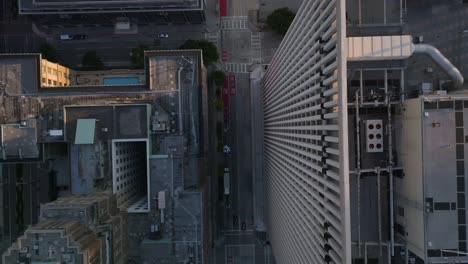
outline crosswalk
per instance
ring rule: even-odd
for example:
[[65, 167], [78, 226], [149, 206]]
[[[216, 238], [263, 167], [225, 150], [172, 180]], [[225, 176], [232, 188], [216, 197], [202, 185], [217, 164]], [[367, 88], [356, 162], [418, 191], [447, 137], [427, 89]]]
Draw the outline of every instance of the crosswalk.
[[252, 58], [252, 62], [255, 63], [255, 61], [259, 61], [261, 62], [262, 53], [261, 51], [261, 47], [262, 33], [260, 32], [256, 32], [251, 34], [251, 42]]
[[241, 30], [248, 29], [248, 18], [246, 17], [241, 16], [239, 17], [223, 17], [221, 21], [221, 28], [225, 30]]
[[262, 36], [260, 32], [255, 32], [257, 33], [252, 33], [251, 38], [251, 48], [255, 51], [260, 50], [261, 48], [261, 40]]
[[232, 73], [249, 73], [250, 71], [250, 64], [244, 63], [225, 63], [224, 66], [225, 71]]

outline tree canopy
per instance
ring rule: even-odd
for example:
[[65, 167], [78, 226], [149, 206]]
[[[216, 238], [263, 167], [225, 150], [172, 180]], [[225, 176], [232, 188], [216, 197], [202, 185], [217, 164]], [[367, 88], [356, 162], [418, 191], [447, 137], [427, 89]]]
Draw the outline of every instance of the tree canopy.
[[134, 48], [132, 51], [131, 59], [133, 64], [138, 67], [143, 67], [144, 65], [144, 51], [148, 49], [147, 47], [143, 45], [139, 45], [139, 46]]
[[179, 49], [201, 49], [202, 51], [204, 64], [207, 65], [217, 62], [219, 59], [219, 55], [216, 46], [212, 43], [208, 41], [204, 40], [194, 40], [188, 39], [184, 44], [179, 47]]
[[104, 65], [101, 59], [98, 55], [96, 51], [92, 50], [85, 53], [82, 59], [82, 66], [91, 69], [98, 69], [103, 67]]
[[44, 43], [40, 45], [39, 49], [39, 53], [41, 53], [43, 58], [51, 62], [57, 63], [59, 58], [58, 53], [55, 47], [47, 43]]
[[285, 7], [286, 8], [282, 8], [274, 10], [267, 18], [267, 24], [270, 29], [277, 33], [284, 35], [287, 31], [291, 24], [295, 16], [295, 15], [290, 9]]
[[223, 109], [223, 101], [219, 99], [216, 99], [215, 102], [215, 108], [219, 111]]
[[211, 76], [217, 87], [223, 85], [225, 78], [226, 80], [226, 75], [224, 71], [216, 70], [214, 70], [211, 74]]

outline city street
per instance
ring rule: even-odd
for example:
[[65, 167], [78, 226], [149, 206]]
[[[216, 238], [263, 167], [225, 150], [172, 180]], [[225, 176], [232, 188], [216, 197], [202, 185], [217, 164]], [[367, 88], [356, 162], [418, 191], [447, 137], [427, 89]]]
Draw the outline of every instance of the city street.
[[40, 44], [43, 40], [34, 33], [31, 26], [30, 21], [27, 17], [19, 16], [14, 12], [17, 12], [14, 6], [16, 2], [12, 0], [2, 0], [0, 15], [0, 53], [13, 53], [34, 52], [38, 50]]
[[[227, 16], [221, 18], [220, 32], [223, 66], [230, 79], [235, 77], [235, 82], [229, 81], [229, 86], [234, 85], [234, 93], [230, 90], [229, 105], [229, 122], [224, 126], [228, 128], [224, 136], [226, 144], [231, 147], [231, 153], [226, 160], [230, 170], [230, 195], [224, 197], [223, 206], [217, 206], [217, 223], [223, 227], [217, 240], [216, 254], [214, 263], [224, 263], [228, 264], [235, 263], [249, 264], [260, 263], [272, 263], [268, 246], [266, 246], [264, 233], [257, 233], [254, 218], [254, 189], [252, 155], [252, 146], [256, 143], [252, 141], [252, 103], [261, 103], [258, 96], [255, 102], [251, 99], [250, 70], [253, 64], [262, 62], [261, 57], [262, 34], [256, 31], [256, 26], [249, 21], [249, 11], [258, 8], [256, 1], [237, 0], [228, 2]], [[218, 157], [218, 163], [223, 160]], [[229, 202], [230, 206], [226, 206]]]
[[[52, 37], [52, 44], [57, 47], [61, 59], [71, 65], [80, 65], [83, 54], [90, 50], [96, 50], [98, 54], [107, 66], [123, 66], [130, 65], [130, 53], [132, 49], [140, 45], [144, 45], [150, 49], [176, 49], [188, 39], [204, 39], [207, 25], [169, 25], [167, 26], [161, 26], [153, 27], [149, 26], [139, 27], [137, 34], [114, 34], [114, 29], [111, 27], [89, 28], [77, 28], [72, 30], [68, 28], [60, 28], [54, 29], [54, 34]], [[59, 40], [60, 34], [86, 34], [88, 38], [85, 40]], [[168, 34], [168, 38], [158, 38], [161, 33]]]

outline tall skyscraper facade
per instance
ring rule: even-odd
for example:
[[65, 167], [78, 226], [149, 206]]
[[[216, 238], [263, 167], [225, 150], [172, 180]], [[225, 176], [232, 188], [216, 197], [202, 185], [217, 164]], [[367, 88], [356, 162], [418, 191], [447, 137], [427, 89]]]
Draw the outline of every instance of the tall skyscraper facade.
[[350, 216], [349, 205], [347, 116], [346, 81], [346, 60], [344, 52], [345, 32], [345, 0], [306, 0], [303, 4], [274, 57], [263, 79], [263, 96], [265, 160], [267, 227], [277, 263], [351, 263]]

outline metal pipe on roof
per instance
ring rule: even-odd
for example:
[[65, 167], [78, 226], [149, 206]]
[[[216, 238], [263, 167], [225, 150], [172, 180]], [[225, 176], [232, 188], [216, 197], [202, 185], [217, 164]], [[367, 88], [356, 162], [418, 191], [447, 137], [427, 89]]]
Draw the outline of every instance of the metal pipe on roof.
[[357, 151], [356, 166], [357, 191], [357, 215], [358, 221], [357, 219], [358, 225], [358, 249], [359, 257], [361, 257], [361, 241], [360, 208], [360, 189], [361, 161], [360, 163], [361, 156], [360, 147], [361, 149], [360, 140], [360, 127], [359, 106], [359, 102], [360, 98], [359, 93], [363, 91], [360, 89], [362, 91], [356, 91], [355, 96], [355, 106], [356, 116], [355, 120], [356, 126], [356, 147]]
[[392, 129], [392, 121], [391, 108], [391, 104], [388, 104], [387, 110], [388, 118], [388, 122], [387, 126], [388, 130], [388, 159], [389, 181], [389, 185], [390, 215], [390, 244], [391, 250], [389, 250], [392, 256], [394, 256], [394, 249], [395, 245], [394, 234], [394, 211], [393, 213], [394, 207], [394, 193], [393, 175], [394, 177], [393, 170], [393, 152]]
[[378, 167], [376, 168], [377, 172], [377, 197], [378, 215], [378, 233], [379, 249], [379, 253], [381, 257], [382, 255], [382, 233], [381, 214], [381, 178], [380, 180], [381, 175], [380, 171], [380, 167]]
[[436, 48], [430, 45], [426, 44], [415, 44], [414, 47], [414, 53], [424, 54], [428, 56], [450, 76], [453, 82], [456, 89], [463, 89], [464, 77], [460, 72], [441, 52]]

